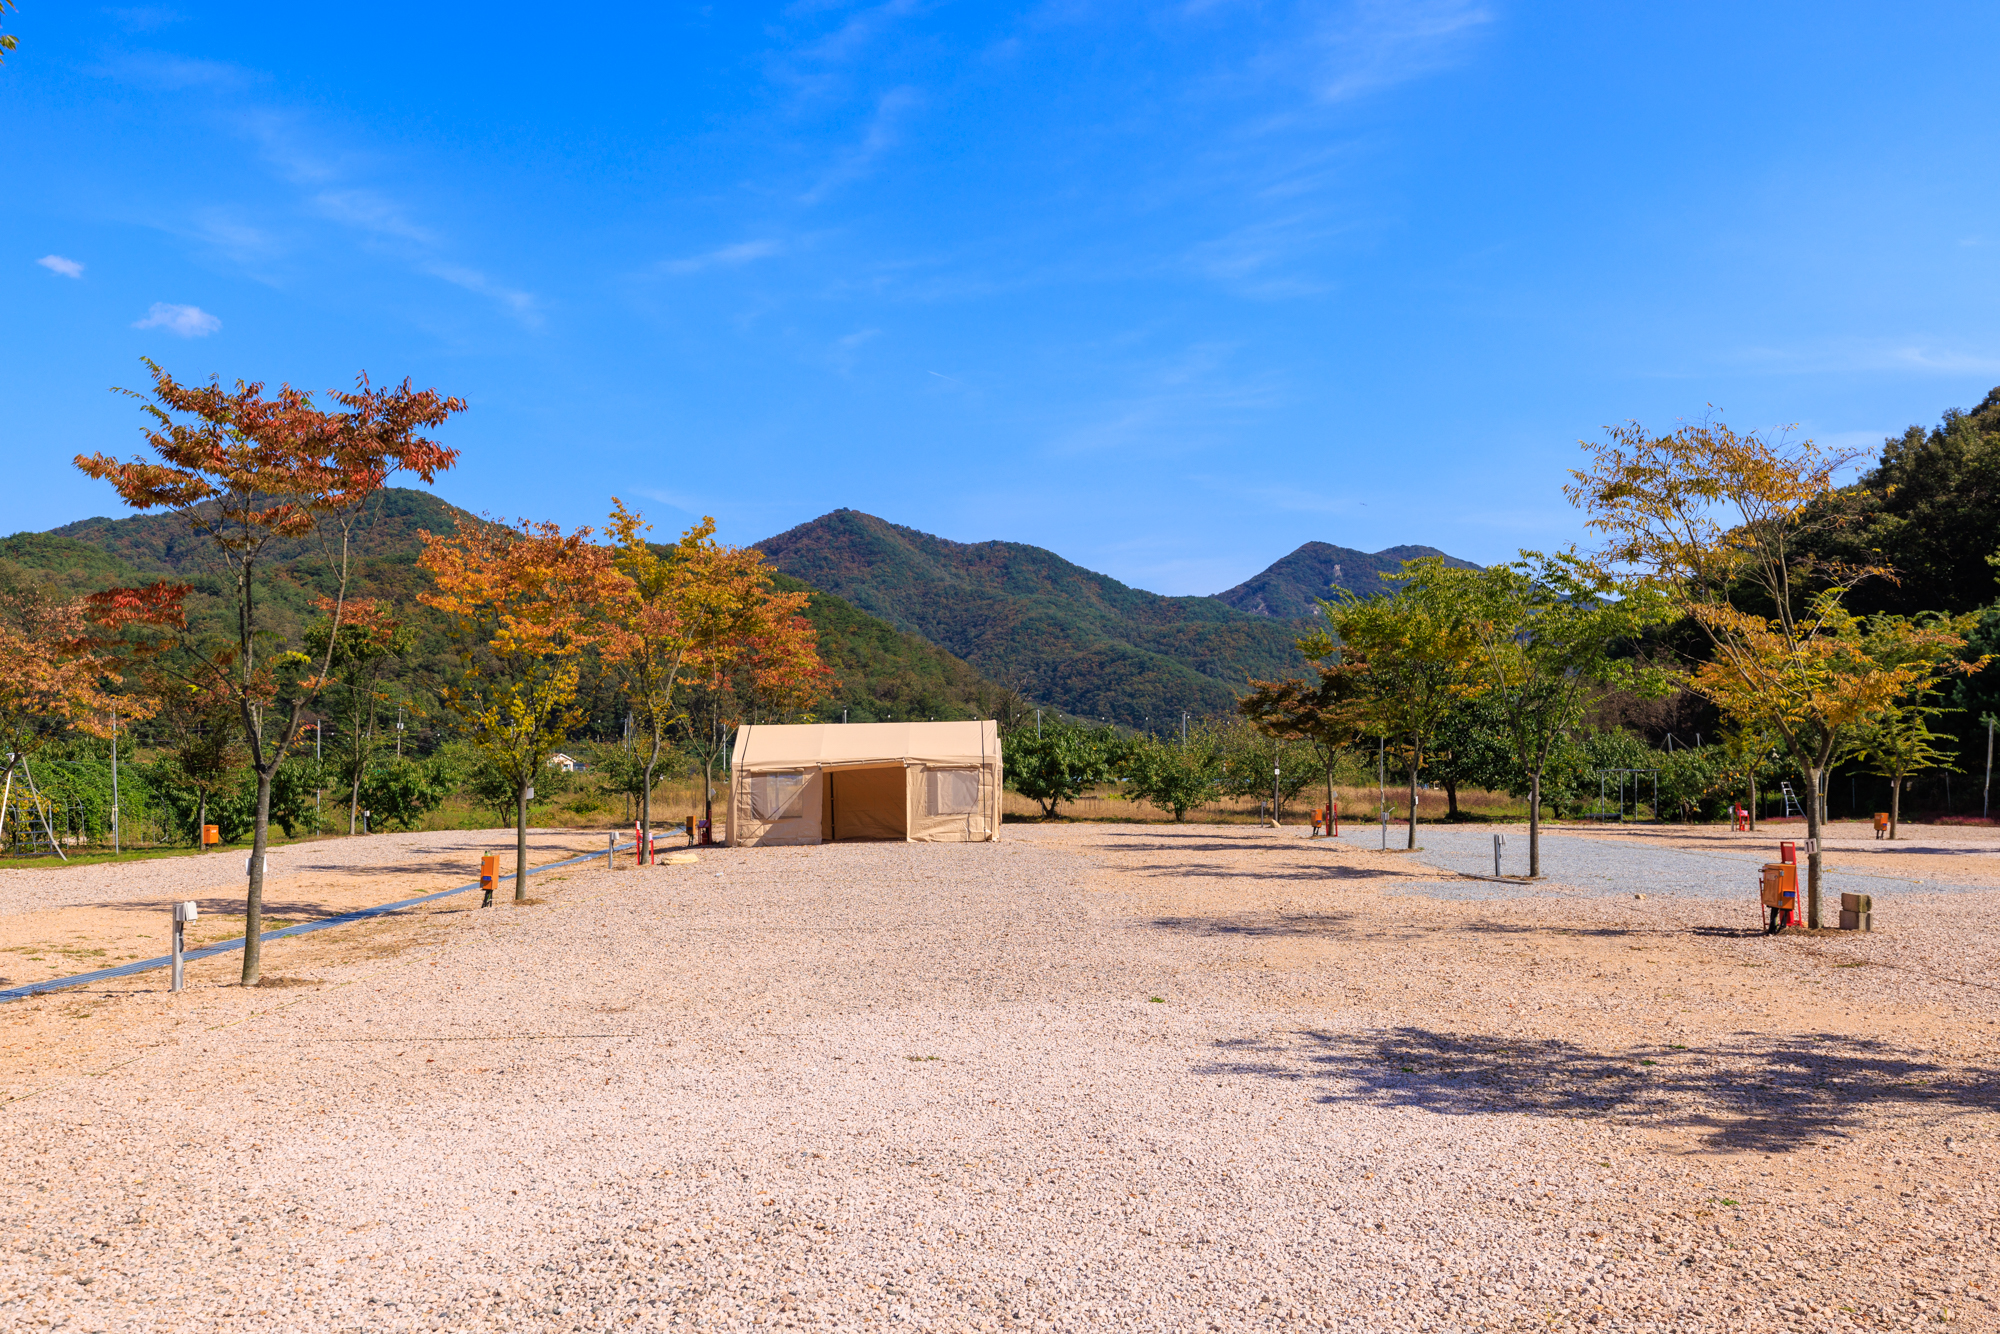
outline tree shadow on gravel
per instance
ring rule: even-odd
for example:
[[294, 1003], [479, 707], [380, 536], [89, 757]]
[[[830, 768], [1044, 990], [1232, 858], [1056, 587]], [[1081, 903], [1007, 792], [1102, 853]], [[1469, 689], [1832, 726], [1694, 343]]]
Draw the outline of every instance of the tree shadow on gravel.
[[1261, 937], [1351, 935], [1356, 915], [1351, 913], [1247, 913], [1229, 917], [1164, 917], [1155, 919], [1149, 924], [1155, 928], [1202, 936], [1232, 936]]
[[1949, 1067], [1882, 1043], [1827, 1033], [1768, 1040], [1756, 1035], [1737, 1047], [1648, 1047], [1620, 1054], [1596, 1052], [1565, 1042], [1515, 1040], [1406, 1026], [1363, 1035], [1307, 1031], [1220, 1043], [1218, 1058], [1194, 1071], [1202, 1075], [1270, 1078], [1319, 1088], [1318, 1103], [1418, 1108], [1439, 1115], [1526, 1114], [1704, 1128], [1707, 1147], [1727, 1151], [1790, 1152], [1822, 1136], [1847, 1134], [1849, 1127], [1888, 1107], [1919, 1108], [1933, 1115], [2000, 1110], [2000, 1073], [1987, 1066]]
[[1405, 874], [1399, 869], [1379, 869], [1336, 866], [1308, 866], [1277, 868], [1249, 868], [1211, 864], [1165, 866], [1142, 870], [1136, 873], [1157, 878], [1238, 878], [1264, 880], [1304, 880], [1317, 882], [1395, 878]]

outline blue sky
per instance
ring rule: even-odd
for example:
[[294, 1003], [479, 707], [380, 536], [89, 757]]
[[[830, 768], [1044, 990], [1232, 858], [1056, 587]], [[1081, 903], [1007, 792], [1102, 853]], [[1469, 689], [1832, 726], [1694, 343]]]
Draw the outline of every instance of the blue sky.
[[712, 512], [727, 539], [750, 542], [844, 505], [952, 538], [1025, 540], [1162, 593], [1219, 592], [1312, 538], [1360, 548], [1424, 542], [1482, 562], [1580, 535], [1559, 490], [1582, 437], [1625, 417], [1665, 427], [1714, 403], [1739, 427], [1796, 423], [1816, 438], [1865, 448], [2000, 385], [1993, 5], [1475, 3], [802, 3], [789, 6], [227, 5], [100, 8], [22, 0], [0, 86], [7, 150], [0, 186], [0, 532], [123, 511], [67, 462], [79, 450], [137, 448], [138, 408], [107, 389], [142, 383], [144, 354], [182, 375], [330, 386], [413, 377], [471, 402], [447, 435], [466, 455], [439, 493], [478, 512], [599, 523], [614, 493], [645, 509], [663, 535]]

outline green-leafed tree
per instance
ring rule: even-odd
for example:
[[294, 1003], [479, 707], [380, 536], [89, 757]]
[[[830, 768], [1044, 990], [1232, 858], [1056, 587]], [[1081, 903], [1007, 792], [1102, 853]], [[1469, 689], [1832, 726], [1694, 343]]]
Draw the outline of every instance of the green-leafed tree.
[[1058, 718], [1033, 727], [1018, 728], [1003, 739], [1003, 767], [1006, 786], [1041, 805], [1044, 818], [1055, 818], [1062, 803], [1072, 802], [1094, 786], [1111, 780], [1121, 766], [1123, 744], [1110, 727], [1094, 728]]
[[1414, 578], [1423, 561], [1406, 563], [1405, 586], [1395, 595], [1359, 599], [1348, 597], [1321, 603], [1328, 628], [1299, 643], [1307, 658], [1321, 662], [1335, 657], [1356, 671], [1360, 731], [1400, 746], [1407, 773], [1410, 816], [1407, 847], [1417, 847], [1418, 787], [1436, 737], [1452, 713], [1482, 689], [1475, 658], [1479, 646], [1463, 608], [1439, 581]]
[[1143, 800], [1172, 813], [1175, 822], [1183, 822], [1188, 811], [1214, 801], [1220, 792], [1224, 774], [1223, 750], [1211, 727], [1204, 725], [1192, 728], [1184, 741], [1176, 735], [1163, 740], [1143, 736], [1130, 745], [1122, 765], [1128, 799]]
[[1663, 694], [1667, 684], [1663, 674], [1640, 671], [1619, 654], [1643, 628], [1661, 619], [1660, 601], [1638, 586], [1619, 584], [1566, 553], [1550, 556], [1524, 551], [1520, 562], [1477, 570], [1452, 569], [1433, 558], [1409, 564], [1409, 588], [1457, 619], [1476, 645], [1468, 668], [1487, 709], [1501, 727], [1514, 771], [1526, 778], [1529, 807], [1529, 876], [1539, 876], [1540, 795], [1549, 762], [1564, 740], [1577, 734], [1594, 693], [1609, 685]]

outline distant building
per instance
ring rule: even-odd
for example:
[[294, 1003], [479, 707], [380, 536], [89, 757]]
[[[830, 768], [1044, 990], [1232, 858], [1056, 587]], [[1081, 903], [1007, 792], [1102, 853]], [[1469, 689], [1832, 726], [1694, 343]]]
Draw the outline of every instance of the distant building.
[[587, 766], [565, 753], [558, 752], [550, 757], [547, 762], [547, 767], [558, 769], [571, 773], [584, 770]]

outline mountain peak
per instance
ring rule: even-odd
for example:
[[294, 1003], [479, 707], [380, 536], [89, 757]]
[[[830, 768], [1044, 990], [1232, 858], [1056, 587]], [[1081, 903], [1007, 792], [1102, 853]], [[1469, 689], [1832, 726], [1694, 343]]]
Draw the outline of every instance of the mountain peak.
[[1450, 567], [1471, 569], [1479, 567], [1428, 545], [1398, 545], [1371, 553], [1311, 540], [1247, 581], [1214, 596], [1227, 605], [1250, 614], [1290, 620], [1311, 616], [1318, 601], [1340, 589], [1362, 597], [1393, 591], [1397, 585], [1385, 581], [1383, 576], [1399, 573], [1405, 561], [1438, 556]]

